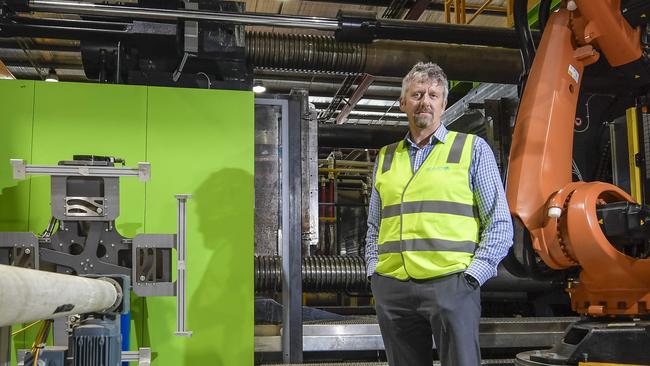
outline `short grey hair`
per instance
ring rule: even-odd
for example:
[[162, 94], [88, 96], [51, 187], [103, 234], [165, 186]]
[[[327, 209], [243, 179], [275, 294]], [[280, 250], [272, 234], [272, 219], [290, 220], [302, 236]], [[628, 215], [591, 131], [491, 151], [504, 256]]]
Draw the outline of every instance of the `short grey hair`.
[[411, 83], [416, 82], [425, 82], [429, 81], [431, 82], [436, 81], [444, 86], [443, 96], [446, 103], [449, 92], [448, 80], [446, 75], [440, 66], [431, 62], [417, 62], [405, 77], [403, 78], [400, 98], [404, 98], [406, 91]]

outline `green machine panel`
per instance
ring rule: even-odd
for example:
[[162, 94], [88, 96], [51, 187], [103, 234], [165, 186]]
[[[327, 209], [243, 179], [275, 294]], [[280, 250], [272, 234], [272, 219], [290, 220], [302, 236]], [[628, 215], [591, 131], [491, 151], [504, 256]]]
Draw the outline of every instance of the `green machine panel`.
[[157, 365], [252, 365], [254, 357], [253, 334], [254, 290], [253, 286], [254, 148], [254, 109], [252, 92], [200, 90], [182, 90], [150, 87], [148, 100], [147, 157], [152, 165], [152, 179], [147, 188], [146, 197], [146, 232], [160, 232], [174, 226], [176, 221], [174, 193], [189, 193], [193, 195], [187, 206], [188, 302], [188, 328], [194, 333], [190, 339], [178, 339], [171, 336], [175, 326], [175, 300], [171, 298], [148, 298], [148, 331], [154, 351], [158, 353]]
[[[59, 160], [70, 160], [76, 154], [116, 156], [125, 159], [128, 166], [137, 166], [137, 163], [146, 159], [145, 145], [146, 135], [146, 104], [147, 92], [146, 88], [133, 86], [72, 83], [54, 83], [38, 82], [35, 87], [34, 120], [32, 163], [42, 165], [56, 165]], [[120, 178], [120, 214], [116, 223], [118, 231], [123, 235], [131, 237], [138, 233], [143, 232], [145, 184], [134, 177]], [[30, 211], [30, 230], [37, 233], [45, 228], [50, 218], [50, 178], [43, 176], [32, 176]]]
[[[251, 92], [68, 83], [48, 83], [28, 81], [1, 81], [0, 93], [11, 107], [2, 110], [0, 144], [0, 230], [42, 232], [50, 217], [50, 186], [48, 177], [31, 177], [24, 181], [16, 181], [11, 178], [10, 158], [22, 158], [33, 164], [53, 165], [76, 154], [110, 155], [124, 158], [130, 167], [143, 160], [151, 162], [151, 180], [146, 184], [132, 177], [120, 178], [120, 215], [116, 228], [123, 235], [131, 237], [139, 233], [174, 233], [176, 229], [176, 194], [193, 194], [187, 205], [187, 233], [188, 329], [194, 333], [190, 338], [174, 336], [177, 303], [173, 297], [134, 298], [132, 302], [131, 349], [151, 347], [154, 357], [153, 365], [253, 365], [253, 303], [254, 117], [253, 96]], [[14, 348], [29, 347], [36, 331], [14, 338]]]
[[[7, 107], [0, 110], [0, 157], [4, 165], [0, 172], [0, 231], [27, 231], [29, 226], [29, 207], [30, 181], [18, 181], [13, 179], [9, 162], [9, 158], [20, 158], [30, 161], [31, 157], [33, 119], [34, 81], [17, 81], [1, 80], [0, 85], [0, 98], [6, 102]], [[23, 333], [14, 337], [14, 356], [16, 349], [26, 347], [28, 342], [35, 337], [35, 333]]]
[[33, 117], [34, 81], [15, 81], [1, 80], [0, 85], [0, 98], [6, 102], [6, 107], [0, 110], [0, 156], [3, 160], [0, 164], [0, 231], [24, 231], [28, 230], [29, 200], [29, 181], [14, 181], [9, 163], [9, 158], [19, 158], [31, 161], [31, 150]]

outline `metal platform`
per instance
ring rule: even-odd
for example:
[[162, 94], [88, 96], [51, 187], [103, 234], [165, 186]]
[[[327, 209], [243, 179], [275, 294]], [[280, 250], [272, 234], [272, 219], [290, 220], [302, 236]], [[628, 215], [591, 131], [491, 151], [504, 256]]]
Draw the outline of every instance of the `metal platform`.
[[[303, 365], [314, 366], [389, 366], [387, 362], [344, 362], [342, 363], [318, 363], [286, 364], [276, 363], [260, 364], [260, 366], [282, 365], [283, 366], [299, 366]], [[482, 360], [481, 365], [502, 366], [512, 366], [514, 363], [514, 359], [500, 359], [498, 360]], [[432, 366], [439, 366], [441, 365], [439, 361], [433, 361]]]
[[[576, 317], [562, 317], [560, 318], [482, 318], [480, 326], [480, 343], [482, 348], [547, 348], [553, 346], [561, 338], [569, 324], [580, 319]], [[353, 322], [336, 322], [303, 324], [303, 351], [308, 352], [368, 351], [384, 349], [379, 327], [374, 318], [368, 318]], [[255, 330], [255, 352], [282, 352], [280, 331], [280, 326], [272, 326], [256, 325]]]

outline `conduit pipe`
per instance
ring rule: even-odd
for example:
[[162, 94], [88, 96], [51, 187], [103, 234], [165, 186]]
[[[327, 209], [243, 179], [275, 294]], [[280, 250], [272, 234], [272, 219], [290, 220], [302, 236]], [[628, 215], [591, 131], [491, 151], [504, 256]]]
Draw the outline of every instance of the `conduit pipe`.
[[0, 327], [75, 314], [98, 312], [114, 307], [121, 299], [116, 286], [107, 280], [87, 278], [4, 265], [0, 265]]
[[[246, 51], [248, 62], [258, 68], [269, 68], [289, 70], [305, 70], [327, 72], [366, 73], [377, 76], [403, 77], [417, 61], [428, 61], [438, 63], [445, 71], [448, 77], [452, 79], [508, 84], [516, 84], [522, 69], [521, 57], [518, 50], [492, 47], [406, 41], [377, 41], [368, 44], [360, 43], [339, 42], [332, 36], [321, 36], [301, 34], [282, 34], [262, 32], [246, 32]], [[482, 62], [475, 62], [478, 57]]]
[[[408, 41], [393, 41], [383, 40], [367, 43], [339, 42], [332, 36], [321, 36], [301, 34], [282, 34], [250, 31], [245, 33], [247, 62], [257, 69], [302, 70], [308, 72], [367, 73], [376, 76], [384, 76], [402, 78], [417, 61], [428, 61], [438, 63], [445, 71], [450, 79], [507, 84], [516, 84], [523, 68], [519, 50], [505, 48], [465, 45]], [[81, 61], [77, 59], [74, 52], [50, 52], [34, 51], [38, 62], [43, 63], [47, 57], [53, 57], [57, 62], [72, 66], [80, 65]], [[28, 65], [20, 48], [1, 51], [0, 55], [14, 71], [19, 66]], [[383, 96], [394, 95], [390, 88], [372, 85], [366, 94], [378, 93]], [[314, 87], [326, 87], [336, 92], [340, 86], [314, 85]], [[474, 62], [478, 57], [482, 62]]]

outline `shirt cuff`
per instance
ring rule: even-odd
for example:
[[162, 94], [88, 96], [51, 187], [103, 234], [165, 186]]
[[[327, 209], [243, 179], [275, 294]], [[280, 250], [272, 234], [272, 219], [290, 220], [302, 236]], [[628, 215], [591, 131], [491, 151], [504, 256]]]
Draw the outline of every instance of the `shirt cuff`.
[[377, 260], [372, 260], [371, 258], [366, 264], [366, 272], [368, 277], [372, 276], [375, 272], [377, 263]]
[[494, 276], [495, 270], [492, 265], [484, 261], [475, 258], [470, 264], [465, 272], [473, 277], [478, 281], [481, 286], [488, 280]]

